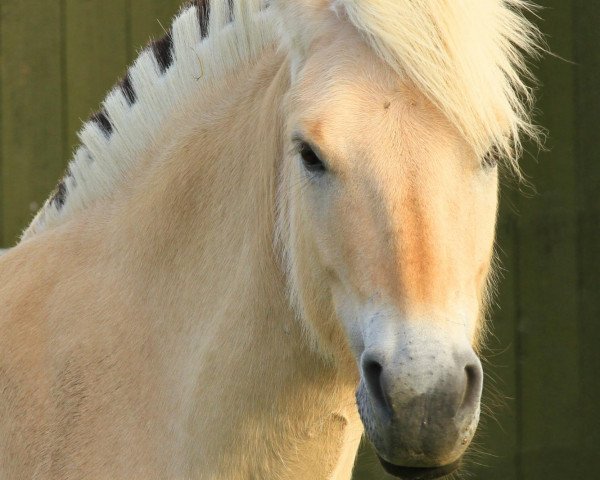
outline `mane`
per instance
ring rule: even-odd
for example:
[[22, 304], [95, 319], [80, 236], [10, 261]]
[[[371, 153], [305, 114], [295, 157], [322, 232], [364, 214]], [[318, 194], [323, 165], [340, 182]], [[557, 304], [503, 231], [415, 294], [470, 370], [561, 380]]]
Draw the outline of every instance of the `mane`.
[[534, 13], [535, 6], [524, 0], [335, 0], [336, 11], [343, 11], [380, 57], [401, 75], [406, 76], [445, 113], [481, 158], [491, 154], [506, 159], [516, 174], [520, 176], [517, 160], [521, 153], [522, 136], [539, 142], [541, 135], [539, 129], [529, 120], [533, 100], [532, 89], [524, 82], [532, 78], [525, 59], [529, 56], [538, 56], [542, 49], [542, 38], [538, 29], [525, 18], [524, 13]]
[[317, 11], [334, 11], [352, 23], [379, 56], [400, 75], [409, 79], [440, 108], [481, 158], [491, 154], [504, 158], [516, 174], [520, 175], [518, 164], [523, 137], [540, 138], [539, 131], [529, 118], [534, 95], [525, 81], [531, 77], [525, 58], [541, 51], [541, 34], [523, 15], [534, 8], [527, 0], [279, 0], [273, 3], [280, 15], [269, 15], [268, 0], [197, 0], [180, 11], [167, 35], [144, 49], [122, 80], [107, 95], [100, 111], [84, 124], [79, 134], [81, 145], [77, 149], [64, 177], [23, 234], [23, 240], [58, 224], [102, 198], [109, 198], [128, 178], [128, 174], [160, 131], [165, 119], [192, 96], [218, 82], [225, 73], [257, 56], [267, 44], [284, 40], [294, 44], [307, 39], [319, 30]]
[[218, 83], [224, 74], [257, 56], [267, 44], [274, 41], [276, 33], [268, 14], [265, 0], [197, 0], [181, 8], [174, 20], [170, 30], [164, 37], [149, 44], [139, 55], [124, 77], [107, 95], [100, 110], [85, 123], [79, 133], [80, 145], [76, 150], [65, 175], [23, 234], [22, 240], [54, 227], [102, 198], [110, 198], [116, 188], [127, 180], [129, 174], [159, 133], [164, 122], [169, 115], [192, 97]]

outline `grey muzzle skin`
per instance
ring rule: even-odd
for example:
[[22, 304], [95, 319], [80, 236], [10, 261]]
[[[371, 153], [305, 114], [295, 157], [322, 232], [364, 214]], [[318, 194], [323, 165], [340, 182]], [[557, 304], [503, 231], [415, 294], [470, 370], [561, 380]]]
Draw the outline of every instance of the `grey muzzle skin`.
[[408, 341], [392, 354], [368, 348], [362, 353], [359, 362], [361, 380], [356, 394], [358, 407], [367, 437], [375, 448], [385, 469], [390, 473], [400, 478], [411, 479], [423, 479], [438, 478], [452, 472], [459, 466], [461, 457], [472, 440], [479, 418], [483, 373], [480, 360], [468, 344], [451, 346], [432, 339], [428, 341]]

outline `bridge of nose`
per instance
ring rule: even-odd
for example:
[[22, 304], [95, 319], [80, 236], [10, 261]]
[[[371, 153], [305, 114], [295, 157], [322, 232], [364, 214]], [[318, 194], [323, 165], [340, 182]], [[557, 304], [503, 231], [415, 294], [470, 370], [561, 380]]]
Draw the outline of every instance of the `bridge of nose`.
[[400, 187], [393, 188], [387, 184], [379, 188], [379, 192], [370, 194], [383, 208], [379, 210], [379, 219], [370, 227], [378, 233], [374, 237], [377, 251], [376, 262], [363, 266], [373, 271], [369, 277], [376, 283], [372, 286], [390, 298], [395, 300], [399, 307], [409, 309], [421, 306], [444, 308], [456, 300], [456, 293], [468, 289], [475, 275], [470, 275], [469, 271], [479, 271], [478, 266], [473, 265], [472, 242], [466, 228], [461, 227], [457, 206], [451, 196], [439, 193], [431, 194], [434, 188], [421, 185], [419, 180], [409, 181], [405, 180]]

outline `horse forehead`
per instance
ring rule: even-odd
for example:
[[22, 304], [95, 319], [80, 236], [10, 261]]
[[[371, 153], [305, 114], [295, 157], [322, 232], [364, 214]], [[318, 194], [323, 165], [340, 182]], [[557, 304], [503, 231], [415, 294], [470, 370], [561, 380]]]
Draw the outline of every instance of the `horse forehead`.
[[[467, 144], [442, 113], [420, 92], [414, 87], [402, 85], [387, 89], [376, 89], [371, 85], [347, 84], [338, 91], [323, 95], [322, 100], [313, 99], [318, 105], [318, 109], [303, 115], [301, 127], [315, 143], [343, 158], [343, 162], [351, 162], [365, 173], [365, 167], [372, 167], [380, 172], [391, 173], [390, 168], [406, 179], [424, 175], [438, 177], [442, 170], [454, 170], [465, 163], [459, 158], [470, 155]], [[393, 176], [388, 178], [392, 183], [399, 180]]]
[[391, 67], [381, 60], [371, 48], [367, 46], [358, 33], [346, 25], [342, 25], [340, 29], [330, 36], [325, 37], [316, 42], [308, 54], [299, 79], [299, 91], [304, 95], [304, 99], [317, 99], [321, 102], [327, 99], [333, 101], [348, 100], [348, 94], [357, 99], [383, 91], [393, 90], [400, 80], [399, 76]]
[[[380, 165], [401, 162], [406, 169], [418, 162], [422, 170], [425, 164], [436, 158], [449, 157], [468, 150], [466, 143], [454, 126], [434, 103], [408, 79], [400, 75], [379, 59], [371, 49], [353, 38], [349, 45], [344, 45], [339, 57], [331, 58], [332, 53], [337, 49], [336, 45], [327, 46], [310, 59], [293, 96], [299, 121], [295, 122], [315, 143], [349, 160]], [[355, 55], [347, 54], [353, 48], [357, 49]]]
[[[456, 138], [457, 134], [454, 127], [438, 108], [409, 80], [400, 76], [376, 58], [368, 58], [363, 62], [358, 63], [341, 61], [339, 64], [307, 69], [294, 98], [305, 131], [313, 135], [315, 140], [324, 139], [329, 136], [342, 139], [350, 134], [356, 139], [372, 139], [378, 143], [385, 141], [385, 136], [395, 140], [399, 136], [406, 136], [405, 141], [409, 141], [416, 135], [422, 139], [427, 137], [438, 138], [442, 135]], [[364, 132], [369, 134], [356, 136], [356, 132]]]

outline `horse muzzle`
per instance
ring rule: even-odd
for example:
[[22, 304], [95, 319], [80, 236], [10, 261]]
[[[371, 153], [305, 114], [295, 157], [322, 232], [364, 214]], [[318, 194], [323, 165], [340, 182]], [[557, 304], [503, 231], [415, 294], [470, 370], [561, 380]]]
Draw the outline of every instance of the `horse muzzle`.
[[359, 359], [361, 379], [357, 392], [357, 403], [367, 436], [375, 448], [385, 470], [396, 477], [409, 480], [422, 480], [438, 478], [450, 473], [459, 467], [462, 456], [472, 440], [478, 423], [483, 379], [483, 373], [480, 361], [469, 345], [453, 346], [434, 339], [411, 339], [401, 335], [404, 344], [390, 348], [390, 342], [383, 342], [384, 347], [367, 347]]

